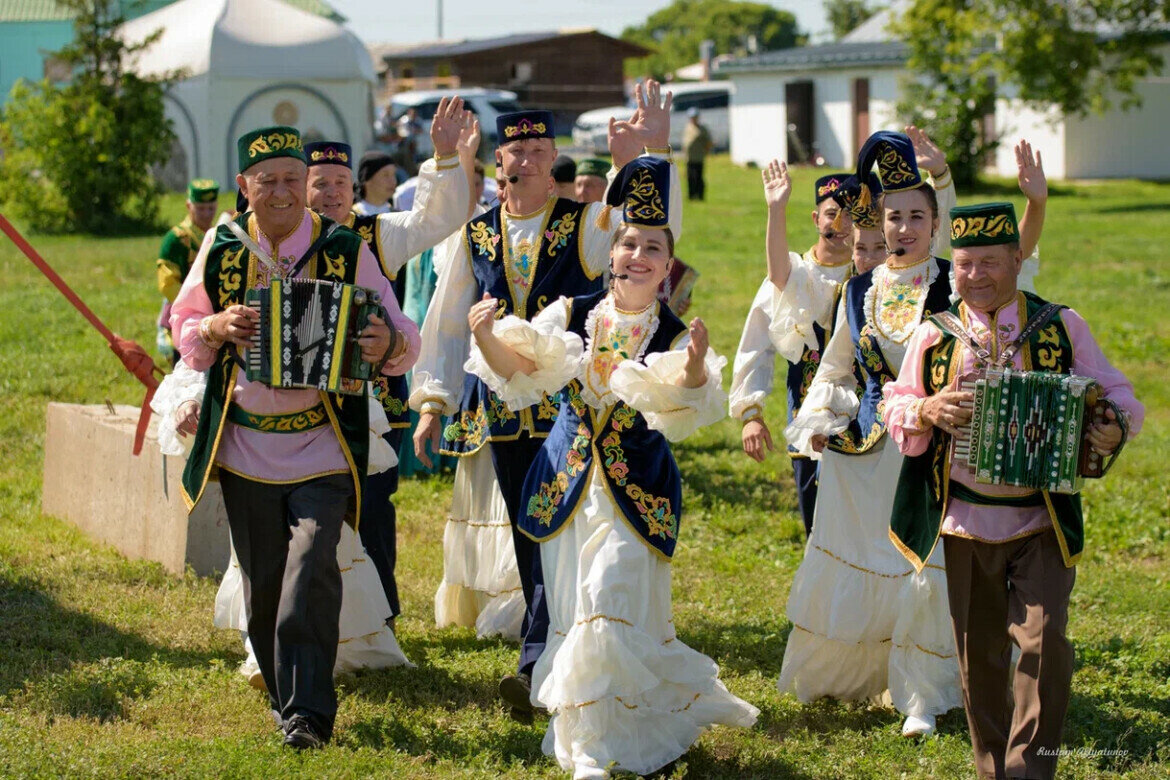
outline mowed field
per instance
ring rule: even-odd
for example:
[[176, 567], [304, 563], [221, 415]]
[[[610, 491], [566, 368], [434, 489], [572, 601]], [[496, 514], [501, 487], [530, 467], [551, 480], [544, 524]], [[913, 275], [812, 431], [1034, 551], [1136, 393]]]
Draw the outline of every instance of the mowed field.
[[[545, 722], [528, 728], [511, 722], [495, 696], [496, 681], [514, 665], [516, 646], [498, 640], [478, 641], [470, 629], [434, 630], [432, 598], [441, 576], [441, 543], [451, 479], [405, 481], [399, 495], [399, 580], [405, 614], [398, 621], [400, 643], [416, 667], [339, 678], [340, 708], [333, 745], [302, 756], [282, 749], [262, 697], [234, 671], [244, 655], [237, 633], [211, 627], [216, 579], [172, 576], [153, 563], [129, 561], [40, 510], [45, 409], [48, 401], [140, 403], [141, 392], [100, 339], [18, 252], [0, 238], [0, 704], [0, 777], [264, 777], [539, 778], [563, 775], [539, 750]], [[1145, 429], [1106, 479], [1086, 489], [1087, 549], [1077, 575], [1069, 631], [1078, 654], [1060, 778], [1165, 778], [1170, 772], [1170, 492], [1165, 475], [1170, 458], [1170, 393], [1165, 384], [1170, 353], [1170, 184], [1118, 182], [1054, 185], [1041, 247], [1040, 293], [1084, 313], [1110, 359], [1128, 373], [1148, 411]], [[676, 767], [673, 778], [973, 778], [966, 722], [960, 709], [940, 718], [938, 736], [919, 741], [900, 738], [901, 717], [891, 709], [825, 701], [804, 706], [774, 689], [790, 626], [783, 608], [804, 544], [786, 456], [757, 465], [742, 454], [738, 425], [726, 419], [675, 448], [686, 484], [681, 540], [674, 565], [676, 623], [681, 639], [717, 660], [729, 689], [762, 709], [754, 730], [717, 729], [704, 736]], [[716, 157], [709, 166], [709, 201], [687, 204], [678, 255], [701, 272], [691, 313], [706, 319], [717, 351], [732, 357], [749, 304], [764, 273], [764, 216], [759, 174]], [[159, 297], [153, 282], [158, 238], [33, 237], [34, 243], [114, 330], [151, 347]], [[802, 251], [815, 239], [811, 220], [813, 171], [797, 170], [789, 220], [789, 245]], [[1008, 198], [1023, 207], [1012, 181], [960, 196], [960, 202]], [[785, 400], [777, 393], [766, 408], [774, 436], [781, 437]], [[177, 220], [182, 205], [176, 196], [166, 207]]]

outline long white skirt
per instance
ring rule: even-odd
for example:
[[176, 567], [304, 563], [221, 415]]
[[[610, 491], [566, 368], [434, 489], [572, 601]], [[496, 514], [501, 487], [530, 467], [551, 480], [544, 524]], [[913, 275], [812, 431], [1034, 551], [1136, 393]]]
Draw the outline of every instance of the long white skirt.
[[[386, 623], [391, 611], [376, 569], [367, 556], [358, 536], [347, 523], [343, 523], [337, 553], [342, 579], [342, 599], [339, 623], [339, 644], [334, 670], [334, 675], [365, 668], [372, 669], [413, 665], [404, 655], [393, 632]], [[222, 581], [215, 600], [214, 624], [217, 628], [234, 629], [247, 633], [247, 624], [242, 574], [233, 545], [229, 567]], [[259, 670], [250, 642], [245, 638], [246, 659], [240, 668], [240, 673], [249, 678]]]
[[435, 595], [435, 618], [438, 628], [453, 625], [475, 627], [480, 638], [496, 635], [519, 640], [525, 609], [507, 508], [497, 481], [489, 449], [485, 446], [474, 454], [459, 458], [455, 474], [451, 513], [444, 531], [444, 576]]
[[962, 704], [957, 664], [947, 596], [942, 545], [937, 546], [921, 576], [917, 574], [888, 538], [889, 521], [903, 455], [888, 435], [880, 446], [865, 455], [845, 455], [825, 450], [821, 464], [813, 530], [791, 588], [786, 612], [794, 626], [785, 651], [778, 688], [805, 703], [826, 696], [843, 700], [880, 699], [887, 688], [895, 708], [906, 715], [938, 715]]
[[533, 672], [533, 703], [548, 709], [552, 715], [542, 748], [577, 778], [607, 778], [610, 765], [641, 774], [652, 772], [683, 755], [707, 727], [716, 724], [751, 727], [759, 710], [731, 694], [719, 679], [715, 662], [676, 639], [672, 616], [670, 563], [653, 552], [628, 525], [608, 494], [599, 468], [594, 468], [587, 496], [572, 522], [558, 535], [540, 545], [550, 619], [549, 641]]

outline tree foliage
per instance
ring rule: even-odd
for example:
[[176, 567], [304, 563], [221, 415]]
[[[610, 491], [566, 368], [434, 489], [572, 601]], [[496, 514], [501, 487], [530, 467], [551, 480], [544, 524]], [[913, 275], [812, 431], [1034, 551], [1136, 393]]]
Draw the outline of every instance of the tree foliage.
[[873, 16], [879, 8], [870, 6], [865, 0], [825, 0], [824, 6], [834, 38], [839, 40]]
[[623, 30], [622, 39], [649, 48], [653, 53], [645, 58], [626, 60], [626, 74], [634, 77], [648, 75], [660, 79], [677, 69], [699, 60], [701, 41], [713, 40], [716, 54], [738, 53], [745, 54], [749, 52], [749, 39], [754, 36], [759, 51], [786, 48], [802, 44], [806, 38], [799, 32], [794, 14], [763, 3], [716, 0], [675, 0], [672, 4], [650, 15], [642, 25]]
[[129, 45], [114, 34], [125, 20], [118, 0], [57, 0], [75, 14], [73, 42], [54, 55], [74, 73], [68, 84], [18, 82], [0, 116], [0, 194], [6, 210], [43, 232], [77, 231], [101, 234], [151, 227], [157, 223], [159, 189], [148, 169], [168, 159], [175, 136], [164, 114], [163, 95], [176, 73], [159, 79], [139, 77], [130, 67], [136, 55], [153, 43], [160, 33], [139, 44]]
[[1141, 105], [1136, 86], [1144, 76], [1160, 72], [1164, 63], [1156, 48], [1165, 41], [1170, 15], [1168, 0], [1084, 0], [1076, 3], [1059, 0], [914, 0], [894, 23], [891, 30], [909, 46], [908, 66], [915, 77], [905, 82], [898, 112], [909, 121], [924, 126], [948, 153], [957, 184], [972, 183], [983, 159], [997, 147], [1000, 138], [988, 129], [985, 116], [994, 110], [996, 95], [1014, 95], [1030, 107], [1042, 110], [1052, 106], [1067, 116]]

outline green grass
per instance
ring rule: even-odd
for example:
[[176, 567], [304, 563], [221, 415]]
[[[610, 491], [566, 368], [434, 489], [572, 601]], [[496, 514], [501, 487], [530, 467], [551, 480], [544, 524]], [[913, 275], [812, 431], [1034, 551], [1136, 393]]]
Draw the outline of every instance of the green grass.
[[[48, 401], [139, 403], [142, 394], [98, 338], [7, 241], [0, 244], [0, 537], [0, 776], [141, 777], [560, 777], [560, 771], [539, 752], [543, 728], [517, 726], [506, 717], [494, 694], [495, 682], [515, 661], [514, 645], [476, 640], [470, 630], [434, 630], [432, 597], [441, 575], [441, 540], [450, 480], [406, 481], [400, 493], [400, 642], [418, 668], [342, 677], [336, 741], [323, 752], [295, 756], [281, 749], [261, 697], [234, 671], [243, 654], [236, 634], [211, 628], [214, 579], [171, 576], [156, 564], [127, 560], [39, 510], [45, 408]], [[1087, 489], [1088, 545], [1073, 596], [1070, 631], [1078, 656], [1065, 747], [1124, 751], [1113, 755], [1078, 755], [1061, 760], [1061, 778], [1161, 778], [1170, 771], [1170, 573], [1170, 497], [1163, 474], [1170, 452], [1166, 374], [1170, 338], [1163, 323], [1170, 306], [1170, 185], [1125, 181], [1054, 188], [1042, 248], [1041, 294], [1075, 307], [1087, 317], [1109, 357], [1131, 376], [1148, 411], [1145, 430], [1106, 480]], [[783, 614], [787, 592], [804, 547], [788, 463], [780, 456], [758, 466], [740, 452], [738, 426], [726, 420], [675, 448], [687, 483], [683, 532], [674, 570], [677, 626], [682, 639], [718, 661], [729, 688], [762, 709], [755, 730], [712, 730], [686, 755], [675, 778], [812, 778], [971, 777], [970, 745], [961, 711], [942, 717], [938, 736], [917, 744], [899, 737], [900, 717], [892, 710], [824, 701], [804, 707], [774, 690], [790, 625]], [[687, 205], [679, 255], [702, 272], [692, 312], [706, 319], [719, 352], [732, 356], [750, 300], [763, 275], [764, 213], [758, 172], [735, 168], [718, 156], [709, 165], [709, 201]], [[151, 346], [158, 298], [152, 279], [157, 239], [33, 238], [37, 246], [117, 332]], [[790, 218], [790, 245], [803, 250], [816, 237], [807, 214], [814, 171], [799, 170]], [[1011, 197], [1023, 201], [1005, 184], [960, 201]], [[785, 402], [777, 394], [766, 409], [778, 435]]]

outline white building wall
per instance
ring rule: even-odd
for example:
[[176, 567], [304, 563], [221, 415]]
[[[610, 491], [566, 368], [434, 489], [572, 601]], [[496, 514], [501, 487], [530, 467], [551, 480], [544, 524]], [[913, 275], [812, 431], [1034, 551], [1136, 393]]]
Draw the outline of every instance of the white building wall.
[[1040, 151], [1046, 176], [1052, 179], [1068, 178], [1065, 123], [1061, 121], [1059, 112], [1053, 109], [1039, 111], [1029, 108], [1016, 98], [999, 98], [996, 104], [996, 128], [1002, 140], [996, 152], [995, 173], [1005, 177], [1014, 178], [1018, 174], [1013, 146], [1021, 139], [1026, 139], [1035, 149]]
[[785, 80], [775, 74], [759, 74], [736, 74], [732, 78], [735, 87], [730, 106], [730, 152], [733, 163], [743, 165], [750, 164], [763, 165], [774, 158], [787, 159], [787, 142], [784, 130], [787, 124], [787, 117], [785, 101]]
[[838, 170], [845, 170], [853, 167], [853, 103], [852, 98], [853, 78], [851, 74], [832, 73], [813, 78], [814, 120], [814, 144], [828, 166]]
[[1141, 107], [1127, 111], [1113, 110], [1103, 115], [1091, 115], [1083, 119], [1073, 118], [1066, 119], [1066, 177], [1073, 179], [1108, 178], [1139, 178], [1170, 179], [1170, 157], [1165, 143], [1170, 135], [1170, 76], [1141, 82], [1136, 91], [1144, 99]]

